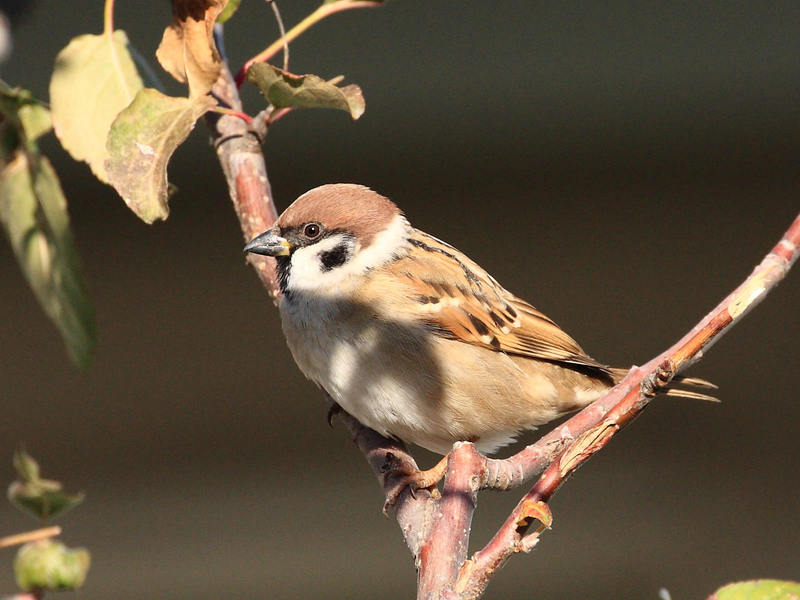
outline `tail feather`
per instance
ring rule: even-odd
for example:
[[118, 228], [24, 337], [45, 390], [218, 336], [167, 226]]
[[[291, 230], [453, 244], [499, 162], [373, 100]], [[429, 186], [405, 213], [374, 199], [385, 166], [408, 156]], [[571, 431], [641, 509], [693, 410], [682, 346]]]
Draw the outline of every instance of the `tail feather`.
[[669, 387], [661, 393], [668, 396], [685, 398], [697, 400], [713, 402], [718, 403], [722, 401], [718, 398], [710, 395], [692, 391]]
[[704, 388], [709, 389], [718, 389], [718, 386], [711, 382], [707, 380], [701, 378], [693, 377], [688, 377], [677, 375], [671, 381], [682, 385], [686, 385]]
[[[683, 385], [706, 389], [718, 389], [718, 386], [711, 382], [701, 378], [675, 375], [665, 389], [662, 390], [658, 393], [673, 397], [678, 397], [713, 402], [720, 402], [719, 398], [700, 392], [672, 387], [676, 385]], [[615, 383], [621, 381], [628, 372], [628, 369], [612, 368], [610, 370]]]

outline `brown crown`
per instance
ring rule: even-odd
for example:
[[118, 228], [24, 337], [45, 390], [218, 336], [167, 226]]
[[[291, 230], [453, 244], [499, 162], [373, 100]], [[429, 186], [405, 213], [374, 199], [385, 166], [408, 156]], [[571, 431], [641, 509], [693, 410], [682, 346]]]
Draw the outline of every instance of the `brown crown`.
[[369, 245], [376, 234], [384, 230], [394, 217], [403, 213], [392, 201], [364, 186], [355, 184], [328, 184], [313, 189], [302, 195], [284, 211], [277, 221], [278, 226], [283, 230], [301, 226], [310, 222], [317, 222], [328, 230], [344, 230], [355, 236], [363, 246]]

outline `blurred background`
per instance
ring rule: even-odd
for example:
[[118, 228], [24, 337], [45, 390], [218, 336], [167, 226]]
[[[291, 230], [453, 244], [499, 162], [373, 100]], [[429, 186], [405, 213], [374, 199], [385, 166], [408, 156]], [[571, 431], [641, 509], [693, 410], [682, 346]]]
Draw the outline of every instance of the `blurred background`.
[[[794, 2], [497, 2], [396, 0], [379, 9], [341, 13], [316, 26], [291, 46], [291, 71], [331, 77], [342, 73], [363, 87], [368, 111], [354, 124], [344, 112], [297, 111], [274, 126], [264, 147], [279, 210], [308, 188], [327, 182], [361, 182], [395, 199], [415, 225], [465, 250], [507, 287], [555, 319], [598, 359], [620, 366], [644, 362], [676, 340], [749, 273], [778, 239], [800, 207], [797, 190], [800, 149], [800, 4]], [[42, 464], [43, 472], [87, 493], [85, 504], [61, 519], [66, 544], [89, 546], [94, 561], [82, 598], [410, 598], [415, 592], [415, 570], [395, 522], [382, 518], [380, 488], [341, 426], [327, 427], [321, 394], [299, 374], [284, 345], [276, 312], [242, 254], [243, 240], [202, 123], [170, 162], [170, 180], [180, 188], [169, 221], [146, 227], [81, 163], [74, 163], [51, 137], [43, 144], [62, 180], [97, 315], [99, 340], [95, 364], [84, 374], [70, 364], [55, 329], [37, 306], [5, 242], [0, 243], [0, 483], [12, 481], [12, 450], [22, 442]], [[719, 384], [722, 405], [661, 398], [562, 488], [551, 504], [556, 522], [530, 556], [514, 557], [489, 587], [486, 598], [654, 598], [662, 586], [677, 598], [702, 598], [727, 581], [758, 577], [800, 578], [800, 396], [797, 392], [800, 273], [795, 272], [691, 371]], [[45, 97], [55, 55], [74, 35], [102, 31], [102, 2], [41, 0], [13, 19], [14, 48], [1, 77]], [[247, 0], [226, 27], [227, 52], [236, 67], [278, 36], [271, 10], [260, 0]], [[171, 14], [167, 1], [118, 1], [115, 21], [150, 60]], [[481, 494], [472, 539], [475, 548], [486, 542], [522, 492]], [[0, 502], [0, 528], [4, 534], [33, 527], [36, 523]], [[287, 27], [296, 23], [317, 5], [313, 1], [280, 2]], [[12, 550], [0, 554], [0, 592], [13, 592]], [[248, 89], [244, 97], [251, 114], [263, 105], [258, 94]], [[431, 467], [437, 457], [418, 450], [420, 464]], [[163, 74], [169, 93], [183, 92]]]

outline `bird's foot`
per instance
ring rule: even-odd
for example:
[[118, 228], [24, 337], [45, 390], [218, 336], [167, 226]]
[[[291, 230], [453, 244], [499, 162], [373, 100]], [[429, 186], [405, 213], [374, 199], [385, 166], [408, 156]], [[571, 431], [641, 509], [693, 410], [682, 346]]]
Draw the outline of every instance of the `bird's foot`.
[[389, 508], [395, 505], [399, 497], [407, 487], [412, 497], [416, 497], [416, 490], [427, 489], [436, 500], [441, 497], [437, 486], [438, 482], [443, 478], [447, 468], [448, 456], [443, 457], [433, 468], [426, 470], [411, 468], [405, 463], [393, 464], [394, 456], [388, 453], [386, 464], [384, 468], [387, 477], [391, 477], [393, 481], [386, 494], [386, 498], [383, 508], [384, 514], [388, 514]]

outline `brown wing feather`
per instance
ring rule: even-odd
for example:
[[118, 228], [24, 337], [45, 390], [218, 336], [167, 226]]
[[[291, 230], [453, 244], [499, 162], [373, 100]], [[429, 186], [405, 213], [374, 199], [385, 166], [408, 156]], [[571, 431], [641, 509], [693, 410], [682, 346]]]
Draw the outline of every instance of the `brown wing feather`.
[[585, 354], [579, 345], [549, 318], [529, 304], [506, 290], [478, 265], [454, 248], [422, 232], [416, 231], [410, 239], [412, 246], [408, 255], [398, 258], [392, 269], [414, 293], [419, 304], [416, 313], [439, 335], [464, 342], [511, 354], [587, 367], [609, 373], [608, 368]]

